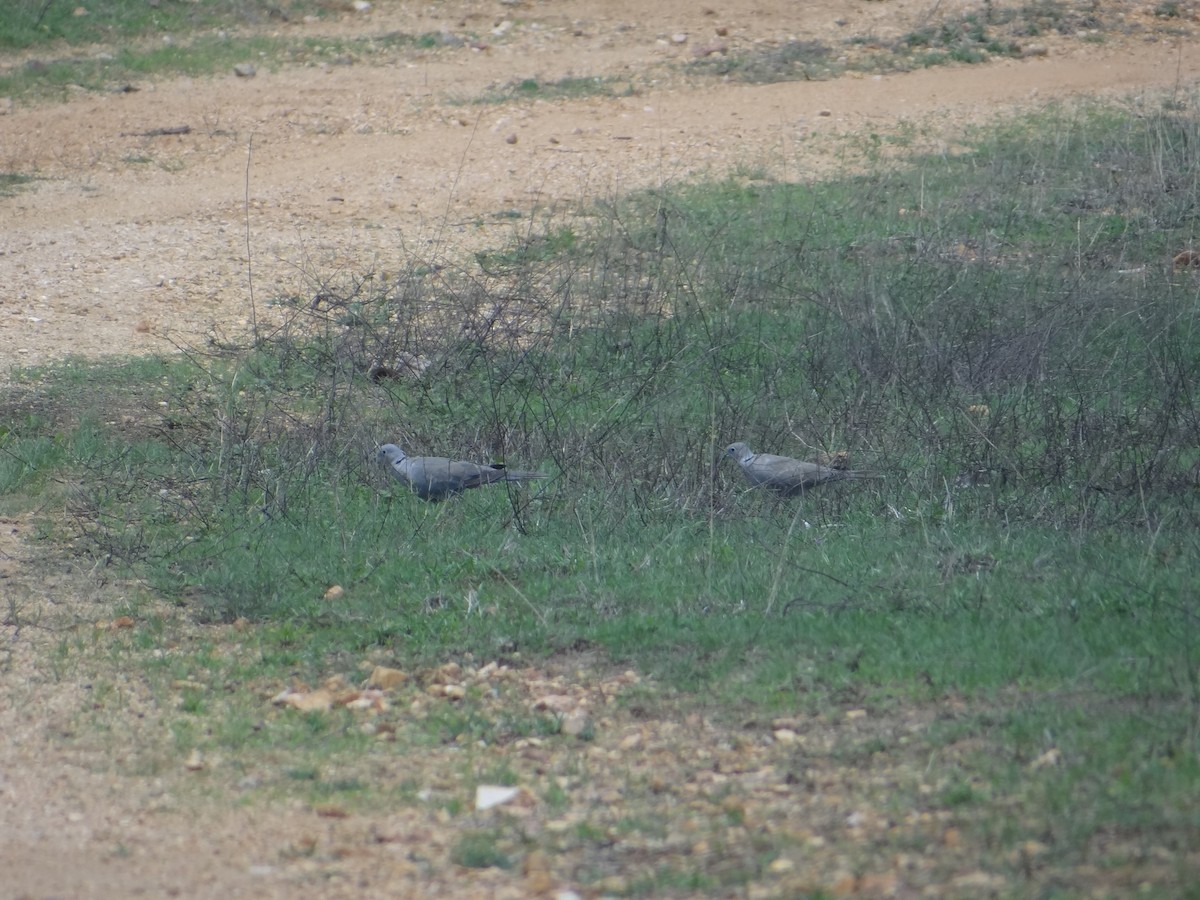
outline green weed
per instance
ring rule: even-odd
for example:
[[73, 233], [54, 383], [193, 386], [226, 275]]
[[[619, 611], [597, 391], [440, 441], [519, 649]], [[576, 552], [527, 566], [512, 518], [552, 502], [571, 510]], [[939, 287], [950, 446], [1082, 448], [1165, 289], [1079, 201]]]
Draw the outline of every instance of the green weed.
[[483, 830], [464, 833], [458, 843], [451, 851], [450, 858], [454, 864], [470, 868], [496, 868], [507, 869], [512, 867], [513, 863], [509, 855], [498, 846], [499, 838], [496, 832]]
[[519, 101], [575, 99], [593, 96], [628, 96], [635, 92], [633, 85], [621, 82], [614, 77], [567, 77], [552, 81], [544, 81], [533, 78], [528, 78], [506, 84], [475, 98], [474, 102], [492, 104]]
[[0, 197], [9, 197], [13, 196], [20, 190], [34, 180], [33, 176], [26, 175], [19, 173], [8, 172], [4, 173], [0, 173]]

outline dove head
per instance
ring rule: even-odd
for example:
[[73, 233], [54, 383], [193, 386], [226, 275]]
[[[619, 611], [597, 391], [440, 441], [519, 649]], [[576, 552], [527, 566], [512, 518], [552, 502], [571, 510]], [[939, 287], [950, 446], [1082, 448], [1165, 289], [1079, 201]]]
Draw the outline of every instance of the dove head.
[[742, 463], [754, 455], [747, 445], [741, 442], [736, 442], [727, 447], [725, 453], [739, 462]]
[[403, 450], [396, 445], [391, 443], [380, 446], [377, 455], [379, 460], [387, 462], [394, 465], [397, 461], [405, 459], [406, 455]]

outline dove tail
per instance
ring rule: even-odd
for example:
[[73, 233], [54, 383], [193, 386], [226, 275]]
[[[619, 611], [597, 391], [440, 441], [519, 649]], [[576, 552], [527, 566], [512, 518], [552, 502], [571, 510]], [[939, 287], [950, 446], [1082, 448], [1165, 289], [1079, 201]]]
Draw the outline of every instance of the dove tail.
[[505, 471], [505, 476], [503, 480], [510, 481], [519, 481], [539, 479], [544, 479], [549, 477], [547, 474], [539, 472], [511, 471]]

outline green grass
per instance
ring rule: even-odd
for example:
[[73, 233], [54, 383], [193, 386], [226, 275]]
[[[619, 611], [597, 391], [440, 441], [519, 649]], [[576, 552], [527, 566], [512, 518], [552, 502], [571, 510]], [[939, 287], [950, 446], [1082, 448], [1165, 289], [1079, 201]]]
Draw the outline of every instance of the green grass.
[[[84, 6], [59, 0], [13, 0], [0, 23], [0, 49], [19, 50], [62, 43], [72, 46], [106, 43], [122, 44], [131, 39], [161, 34], [190, 34], [219, 27], [257, 26], [302, 18], [306, 15], [323, 13], [320, 4], [293, 0], [278, 4], [265, 4], [251, 0], [207, 0], [203, 3], [190, 3], [167, 0], [154, 4], [138, 0], [91, 0]], [[78, 14], [78, 9], [85, 9], [87, 14]]]
[[[1195, 637], [1188, 591], [1199, 569], [1196, 410], [1188, 385], [1200, 362], [1195, 284], [1160, 265], [1189, 235], [1188, 213], [1196, 191], [1192, 118], [1171, 111], [1148, 117], [1104, 109], [977, 133], [974, 151], [814, 185], [712, 183], [627, 199], [585, 224], [550, 222], [524, 245], [481, 257], [478, 279], [428, 273], [374, 296], [336, 302], [301, 329], [236, 356], [87, 364], [27, 375], [7, 402], [0, 484], [13, 505], [46, 491], [67, 491], [66, 523], [97, 555], [137, 569], [167, 596], [188, 594], [202, 620], [271, 622], [282, 657], [317, 672], [328, 654], [403, 643], [428, 661], [453, 653], [546, 653], [584, 639], [693, 691], [715, 687], [733, 703], [752, 696], [771, 709], [816, 702], [854, 684], [976, 690], [1055, 684], [1087, 672], [1088, 683], [1126, 694], [1176, 692]], [[543, 468], [554, 480], [529, 487], [484, 489], [445, 505], [424, 505], [389, 481], [370, 459], [373, 446], [391, 438], [411, 448]], [[844, 449], [884, 480], [832, 489], [788, 506], [743, 490], [737, 473], [712, 463], [732, 439], [795, 456]], [[368, 379], [369, 361], [417, 352], [433, 364], [422, 380]], [[530, 283], [518, 306], [488, 295], [490, 277]], [[543, 321], [531, 337], [496, 325], [505, 316]], [[335, 608], [321, 600], [331, 583], [347, 591]], [[487, 319], [472, 312], [483, 303], [511, 304]], [[439, 315], [459, 323], [456, 333], [435, 333]], [[438, 278], [441, 299], [430, 306], [427, 280]]]
[[[198, 4], [165, 0], [156, 10], [143, 1], [115, 0], [88, 5], [89, 16], [72, 16], [73, 5], [18, 0], [16, 15], [0, 22], [0, 49], [39, 49], [39, 54], [0, 75], [0, 94], [20, 100], [61, 99], [71, 87], [97, 91], [119, 89], [132, 82], [153, 78], [183, 76], [197, 77], [228, 72], [238, 63], [251, 62], [263, 68], [390, 61], [439, 46], [438, 35], [397, 32], [349, 38], [326, 36], [315, 38], [281, 36], [257, 32], [253, 26], [265, 25], [273, 14], [257, 3], [235, 0]], [[294, 2], [287, 13], [298, 17], [319, 11]], [[48, 11], [40, 24], [35, 20], [44, 5]], [[114, 45], [116, 49], [98, 51], [94, 45]]]
[[507, 869], [512, 867], [513, 861], [501, 847], [503, 840], [496, 830], [477, 830], [464, 833], [450, 855], [451, 862], [466, 868], [495, 868]]
[[362, 60], [378, 63], [427, 47], [431, 38], [427, 35], [385, 35], [381, 37], [348, 39], [326, 38], [283, 38], [264, 35], [200, 34], [186, 40], [168, 44], [149, 42], [134, 44], [105, 55], [69, 55], [33, 60], [0, 76], [0, 92], [13, 97], [37, 99], [60, 97], [71, 86], [94, 90], [114, 89], [135, 80], [159, 77], [187, 76], [196, 77], [231, 71], [235, 63], [252, 62], [261, 67], [274, 68], [285, 65], [306, 66]]
[[[1193, 388], [1200, 365], [1200, 289], [1190, 273], [1169, 271], [1171, 253], [1193, 243], [1200, 129], [1194, 97], [1167, 107], [1062, 109], [973, 132], [960, 155], [925, 157], [867, 140], [858, 150], [864, 172], [813, 184], [711, 182], [621, 198], [577, 218], [533, 220], [523, 243], [478, 256], [468, 270], [438, 270], [415, 258], [407, 277], [333, 286], [319, 305], [281, 297], [290, 326], [236, 348], [17, 372], [0, 409], [0, 489], [9, 510], [39, 510], [46, 538], [137, 578], [199, 623], [258, 622], [250, 651], [227, 657], [202, 646], [151, 662], [173, 681], [199, 682], [176, 698], [175, 745], [236, 756], [280, 744], [319, 745], [293, 759], [312, 797], [365, 804], [362, 777], [326, 770], [331, 752], [360, 753], [371, 743], [346, 711], [256, 719], [247, 708], [211, 726], [217, 686], [318, 682], [379, 654], [408, 669], [459, 658], [521, 662], [584, 646], [647, 673], [729, 721], [866, 709], [873, 718], [965, 697], [990, 713], [952, 716], [920, 738], [953, 765], [897, 801], [951, 812], [982, 846], [1010, 846], [1012, 835], [1036, 834], [1060, 862], [1080, 862], [1109, 830], [1158, 836], [1172, 848], [1194, 832], [1200, 709], [1200, 414]], [[379, 470], [372, 450], [386, 439], [410, 449], [539, 468], [551, 481], [484, 489], [443, 504], [422, 504]], [[853, 464], [885, 476], [787, 503], [752, 492], [717, 454], [735, 439], [800, 457], [847, 449]], [[473, 693], [423, 718], [410, 747], [558, 739], [553, 716], [489, 708]], [[521, 849], [497, 831], [466, 833], [452, 857], [462, 867], [507, 866]], [[632, 887], [689, 890], [741, 883], [754, 872], [740, 861], [723, 874], [666, 867]], [[872, 732], [835, 749], [850, 766], [908, 751], [896, 733]], [[520, 775], [499, 759], [468, 775], [509, 784]], [[994, 813], [1006, 801], [1026, 811], [1019, 827]], [[379, 376], [417, 358], [424, 375]], [[395, 786], [395, 802], [411, 802], [412, 786]], [[159, 632], [151, 626], [135, 646], [154, 646]]]
[[9, 197], [13, 196], [20, 190], [34, 180], [34, 177], [18, 173], [8, 172], [10, 173], [0, 173], [0, 197]]
[[534, 78], [526, 78], [503, 85], [471, 100], [478, 103], [506, 103], [518, 101], [573, 99], [595, 96], [613, 97], [631, 95], [634, 91], [633, 84], [610, 77], [567, 77], [552, 81], [545, 81]]

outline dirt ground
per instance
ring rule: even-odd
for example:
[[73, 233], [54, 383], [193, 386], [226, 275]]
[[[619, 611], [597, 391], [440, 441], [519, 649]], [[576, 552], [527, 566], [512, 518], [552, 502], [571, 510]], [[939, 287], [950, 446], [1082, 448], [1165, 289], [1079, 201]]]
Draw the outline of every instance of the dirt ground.
[[[1200, 72], [1195, 13], [1186, 3], [1167, 29], [1152, 3], [1101, 3], [1108, 25], [1102, 33], [1048, 34], [1027, 58], [890, 74], [753, 86], [688, 75], [697, 48], [720, 41], [733, 51], [794, 39], [839, 42], [854, 34], [885, 40], [977, 5], [954, 0], [725, 0], [713, 1], [456, 0], [422, 5], [378, 0], [369, 12], [272, 24], [281, 33], [305, 36], [441, 32], [482, 35], [487, 45], [414, 50], [399, 62], [276, 68], [260, 62], [257, 77], [146, 81], [132, 93], [81, 92], [67, 103], [8, 106], [0, 117], [0, 170], [38, 176], [30, 186], [0, 201], [0, 371], [67, 356], [171, 350], [173, 342], [199, 342], [214, 324], [234, 329], [250, 319], [249, 270], [260, 319], [271, 295], [311, 292], [337, 273], [399, 270], [415, 259], [458, 262], [527, 223], [536, 210], [570, 211], [588, 199], [750, 167], [787, 179], [810, 180], [838, 165], [837, 137], [915, 127], [933, 144], [951, 145], [963, 125], [1069, 97], [1148, 95], [1194, 87]], [[216, 766], [144, 765], [149, 748], [163, 746], [161, 701], [135, 671], [116, 676], [120, 702], [92, 700], [94, 664], [61, 664], [64, 643], [103, 649], [116, 632], [101, 629], [128, 587], [101, 583], [77, 564], [32, 576], [28, 520], [0, 521], [0, 595], [5, 609], [0, 734], [0, 895], [25, 897], [212, 896], [297, 897], [594, 895], [549, 859], [507, 870], [422, 865], [421, 859], [444, 859], [459, 826], [417, 805], [389, 816], [323, 811], [296, 802], [228, 804], [228, 791], [195, 787]], [[938, 820], [883, 823], [855, 806], [851, 775], [825, 762], [808, 770], [826, 790], [801, 792], [785, 778], [798, 739], [815, 749], [853, 734], [921, 728], [933, 713], [916, 710], [888, 720], [774, 723], [748, 738], [697, 718], [639, 717], [610, 701], [630, 680], [571, 665], [508, 676], [509, 699], [518, 704], [561, 693], [598, 713], [598, 737], [581, 754], [599, 786], [583, 805], [631, 803], [620, 784], [653, 783], [653, 759], [669, 760], [672, 784], [658, 793], [691, 810], [673, 821], [661, 853], [718, 853], [713, 832], [687, 832], [687, 820], [707, 816], [809, 834], [810, 869], [777, 859], [742, 895], [785, 896], [816, 888], [843, 894], [982, 896], [1023, 890], [980, 870], [971, 849]], [[636, 88], [629, 94], [480, 105], [462, 102], [517, 79], [555, 80], [569, 76], [611, 76]], [[848, 833], [911, 826], [912, 838], [941, 848], [937, 863], [916, 852], [873, 869], [851, 853], [827, 854], [827, 824]], [[715, 771], [744, 806], [736, 813], [700, 798]], [[504, 747], [518, 772], [539, 778], [539, 747]], [[604, 773], [645, 750], [619, 784]], [[99, 741], [80, 723], [111, 716]], [[438, 759], [414, 763], [421, 778], [436, 779]], [[188, 134], [149, 136], [145, 132], [183, 125]], [[390, 760], [382, 777], [399, 778], [404, 761]], [[629, 889], [614, 869], [607, 890]], [[724, 834], [726, 849], [754, 841]]]
[[[1046, 55], [908, 73], [752, 86], [678, 75], [697, 47], [721, 40], [733, 51], [794, 38], [839, 41], [855, 33], [885, 39], [971, 4], [906, 0], [792, 3], [774, 0], [736, 0], [712, 6], [673, 2], [449, 2], [426, 6], [384, 2], [331, 26], [300, 22], [280, 27], [289, 32], [490, 32], [506, 21], [521, 20], [484, 50], [448, 46], [390, 66], [334, 65], [261, 72], [252, 80], [228, 76], [140, 84], [134, 93], [84, 94], [68, 103], [17, 109], [0, 118], [0, 166], [46, 179], [0, 203], [5, 227], [0, 239], [0, 365], [37, 364], [65, 354], [168, 349], [163, 334], [194, 341], [213, 320], [236, 325], [250, 318], [248, 267], [257, 301], [311, 289], [337, 271], [395, 270], [417, 259], [438, 260], [507, 236], [537, 209], [570, 210], [578, 201], [750, 166], [790, 179], [814, 178], [838, 160], [830, 134], [880, 132], [908, 123], [950, 139], [960, 125], [1065, 96], [1155, 92], [1193, 83], [1200, 63], [1196, 42], [1165, 35], [1149, 4], [1112, 4], [1112, 19], [1129, 22], [1129, 35], [1110, 28], [1101, 43], [1055, 33], [1036, 38]], [[454, 102], [522, 78], [552, 81], [570, 75], [626, 78], [637, 87], [634, 96], [483, 106]], [[190, 125], [187, 135], [143, 137], [140, 132]]]

